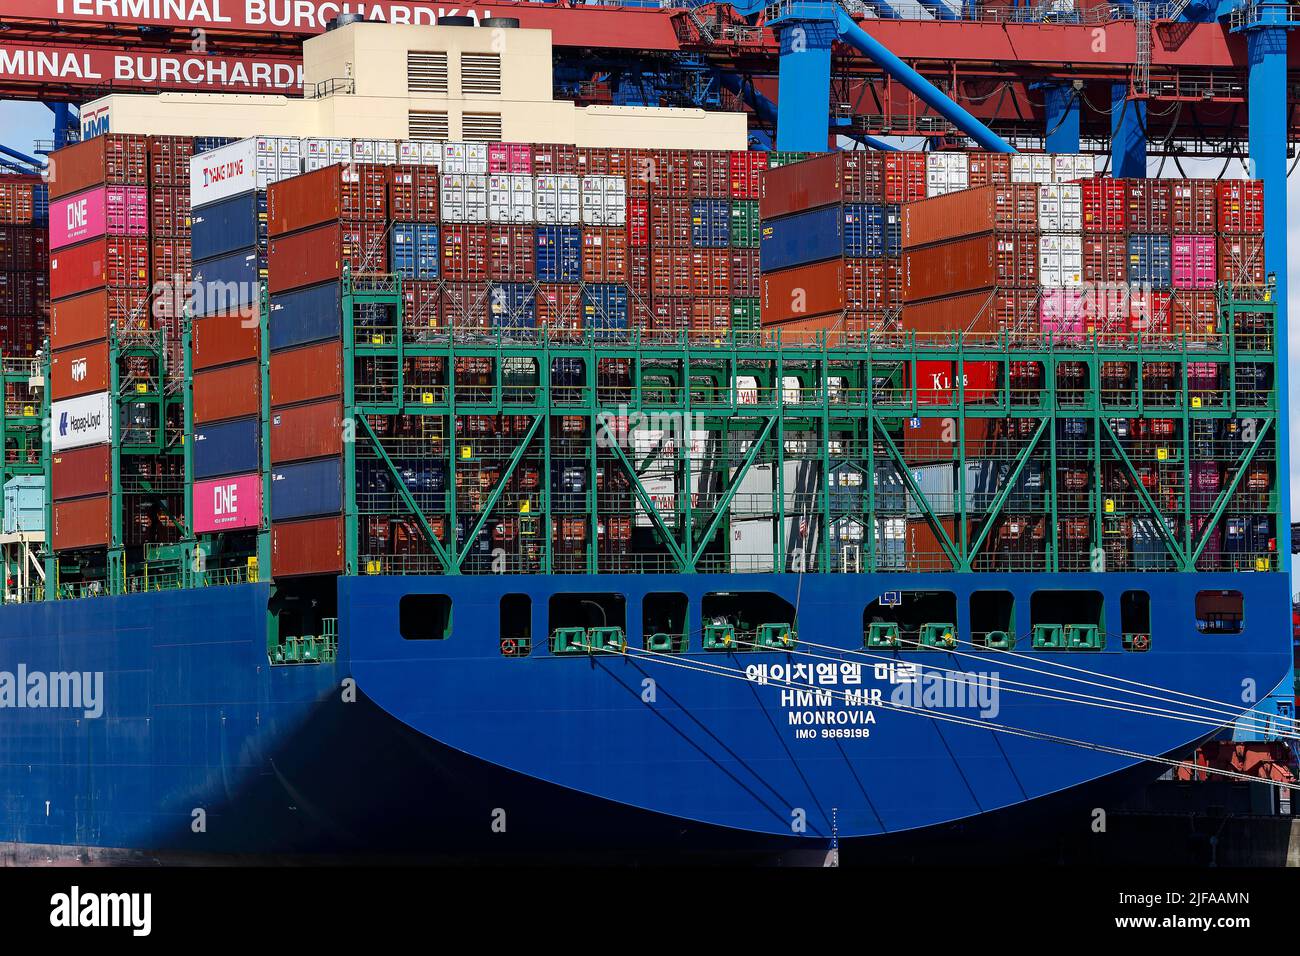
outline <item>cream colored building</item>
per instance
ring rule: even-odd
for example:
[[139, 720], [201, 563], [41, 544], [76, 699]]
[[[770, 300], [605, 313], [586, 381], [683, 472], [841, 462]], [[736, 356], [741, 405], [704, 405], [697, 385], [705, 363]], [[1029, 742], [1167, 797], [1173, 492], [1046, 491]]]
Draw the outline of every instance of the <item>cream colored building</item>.
[[112, 94], [86, 105], [83, 116], [101, 116], [100, 132], [242, 137], [261, 135], [365, 139], [536, 142], [596, 146], [739, 150], [747, 148], [746, 115], [689, 109], [605, 106], [581, 106], [552, 98], [552, 44], [550, 30], [459, 26], [413, 26], [368, 22], [350, 24], [306, 40], [303, 49], [304, 99], [244, 94]]

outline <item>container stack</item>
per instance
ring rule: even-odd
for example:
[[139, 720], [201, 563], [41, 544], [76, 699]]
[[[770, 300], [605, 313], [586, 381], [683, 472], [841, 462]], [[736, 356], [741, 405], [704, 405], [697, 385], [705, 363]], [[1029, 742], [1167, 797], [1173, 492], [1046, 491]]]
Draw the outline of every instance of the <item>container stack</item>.
[[0, 353], [7, 357], [31, 357], [40, 349], [47, 333], [49, 308], [48, 202], [46, 186], [39, 178], [17, 175], [0, 175]]
[[261, 327], [263, 321], [260, 279], [265, 275], [267, 244], [265, 184], [277, 171], [259, 168], [259, 157], [275, 159], [276, 151], [266, 140], [248, 140], [194, 156], [191, 166], [190, 199], [192, 206], [191, 250], [193, 258], [194, 294], [191, 309], [192, 426], [192, 522], [195, 535], [247, 533], [263, 526], [262, 438], [263, 430]]
[[272, 568], [276, 577], [336, 573], [343, 571], [344, 493], [342, 410], [343, 398], [343, 275], [388, 272], [389, 167], [356, 163], [346, 166], [331, 166], [271, 185], [267, 196], [269, 291], [271, 307], [268, 329], [270, 348], [270, 503]]
[[145, 136], [107, 135], [61, 150], [52, 156], [49, 183], [51, 202], [50, 235], [51, 348], [50, 373], [52, 472], [52, 546], [55, 551], [102, 547], [112, 543], [111, 493], [115, 474], [109, 445], [118, 404], [113, 400], [110, 335], [150, 329], [150, 252], [149, 143]]

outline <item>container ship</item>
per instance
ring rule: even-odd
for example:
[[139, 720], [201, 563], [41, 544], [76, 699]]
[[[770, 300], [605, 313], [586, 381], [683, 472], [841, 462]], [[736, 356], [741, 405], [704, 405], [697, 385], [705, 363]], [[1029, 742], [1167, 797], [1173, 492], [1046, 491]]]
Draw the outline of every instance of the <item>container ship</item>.
[[[528, 86], [531, 59], [495, 54], [482, 27], [349, 24], [305, 45], [307, 77], [353, 75], [357, 89], [259, 109], [210, 97], [105, 97], [110, 129], [52, 154], [49, 182], [3, 181], [1, 237], [22, 237], [30, 315], [47, 274], [48, 328], [36, 358], [6, 360], [6, 606], [3, 610], [0, 840], [23, 853], [312, 856], [560, 854], [816, 853], [990, 819], [1018, 821], [1068, 799], [1132, 789], [1238, 733], [1282, 747], [1269, 773], [1285, 782], [1293, 702], [1286, 499], [1278, 463], [1285, 437], [1277, 291], [1264, 269], [1263, 184], [1252, 180], [1111, 178], [1080, 153], [747, 150], [743, 117], [647, 108], [598, 115], [545, 98], [529, 105], [537, 123], [570, 124], [570, 143], [514, 135], [476, 103], [438, 111], [457, 83], [482, 95]], [[391, 137], [344, 138], [361, 87], [377, 130], [395, 102], [403, 128]], [[381, 58], [404, 62], [392, 97], [368, 81]]]

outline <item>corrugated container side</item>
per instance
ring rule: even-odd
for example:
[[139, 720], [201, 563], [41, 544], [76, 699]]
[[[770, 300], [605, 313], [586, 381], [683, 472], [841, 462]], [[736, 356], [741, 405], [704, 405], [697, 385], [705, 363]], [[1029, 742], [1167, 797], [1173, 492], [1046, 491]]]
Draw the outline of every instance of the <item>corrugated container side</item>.
[[94, 497], [54, 502], [52, 509], [52, 527], [51, 546], [56, 551], [104, 546], [109, 543], [111, 535], [111, 496]]
[[193, 470], [195, 479], [205, 479], [226, 475], [252, 472], [260, 468], [260, 424], [256, 417], [195, 427], [193, 439]]
[[301, 232], [272, 238], [268, 244], [268, 287], [271, 294], [279, 293], [338, 279], [342, 275], [343, 255], [343, 233], [336, 222]]
[[832, 260], [822, 263], [763, 274], [761, 281], [761, 317], [764, 325], [842, 311], [845, 303], [845, 269], [843, 260]]
[[339, 219], [364, 221], [382, 221], [387, 218], [388, 208], [387, 196], [389, 173], [386, 167], [367, 163], [332, 166], [272, 184], [267, 191], [268, 234], [275, 237]]
[[257, 360], [198, 372], [193, 377], [193, 417], [196, 424], [206, 423], [248, 416], [258, 416], [261, 410], [260, 365]]
[[193, 321], [191, 339], [192, 367], [195, 371], [259, 358], [261, 330], [254, 310], [240, 310], [206, 316]]
[[148, 158], [146, 137], [137, 135], [109, 134], [92, 138], [57, 151], [50, 156], [48, 184], [50, 199], [58, 199], [100, 184], [131, 185], [145, 185], [148, 180]]
[[50, 326], [51, 348], [60, 349], [84, 342], [107, 338], [109, 321], [113, 318], [109, 294], [103, 289], [50, 303]]
[[111, 445], [101, 444], [54, 453], [51, 457], [51, 480], [53, 500], [58, 501], [95, 495], [108, 495], [112, 489], [111, 466]]
[[1035, 231], [1038, 227], [1038, 185], [1031, 183], [991, 185], [976, 189], [967, 189], [906, 204], [902, 208], [902, 243], [904, 247], [921, 246], [994, 231]]
[[341, 458], [327, 458], [280, 465], [271, 469], [271, 521], [282, 521], [341, 513], [343, 508], [343, 489], [342, 485], [343, 467]]
[[270, 359], [271, 404], [278, 407], [342, 395], [342, 342], [324, 342], [319, 344], [275, 352]]
[[227, 312], [253, 306], [258, 300], [260, 293], [259, 284], [258, 257], [256, 252], [240, 251], [229, 255], [194, 264], [192, 273], [193, 283], [193, 315], [203, 316]]
[[902, 311], [902, 325], [905, 330], [925, 333], [947, 333], [958, 331], [984, 335], [1010, 331], [1033, 330], [1037, 323], [1037, 291], [1028, 289], [1015, 290], [981, 290], [963, 294], [948, 296], [907, 304]]
[[763, 271], [783, 269], [831, 259], [842, 255], [844, 246], [844, 220], [841, 207], [837, 205], [791, 215], [785, 218], [763, 221], [760, 234], [760, 264]]
[[262, 479], [258, 473], [195, 482], [193, 488], [193, 524], [195, 533], [204, 534], [261, 526]]
[[840, 154], [830, 153], [803, 162], [768, 169], [761, 176], [759, 189], [760, 215], [765, 219], [837, 203], [844, 198], [844, 193]]
[[192, 259], [196, 262], [227, 255], [238, 250], [250, 250], [257, 247], [259, 238], [258, 193], [244, 193], [208, 205], [192, 212], [191, 229]]
[[107, 341], [80, 344], [51, 354], [50, 373], [51, 400], [55, 401], [108, 390], [110, 386], [109, 354]]
[[272, 525], [272, 573], [276, 578], [317, 574], [337, 574], [343, 572], [343, 552], [344, 522], [342, 517], [329, 517], [290, 522], [277, 522]]
[[295, 461], [341, 455], [343, 451], [342, 403], [337, 400], [331, 399], [323, 401], [272, 410], [269, 426], [271, 460], [273, 464], [282, 464]]
[[270, 316], [268, 329], [269, 343], [273, 351], [323, 340], [340, 338], [342, 331], [341, 319], [342, 299], [340, 282], [330, 282], [274, 295], [270, 298]]
[[958, 294], [977, 289], [1028, 287], [1038, 285], [1039, 247], [1038, 235], [1032, 233], [987, 233], [903, 251], [903, 301], [916, 301]]

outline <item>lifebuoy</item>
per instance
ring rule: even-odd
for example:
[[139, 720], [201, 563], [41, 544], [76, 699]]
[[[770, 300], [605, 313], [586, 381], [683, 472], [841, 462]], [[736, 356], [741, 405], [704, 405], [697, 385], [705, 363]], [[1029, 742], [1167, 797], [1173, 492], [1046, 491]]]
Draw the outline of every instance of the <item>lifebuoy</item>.
[[1150, 645], [1150, 639], [1148, 634], [1135, 634], [1131, 642], [1133, 650], [1138, 651], [1144, 651], [1148, 649]]
[[509, 638], [501, 640], [501, 653], [505, 656], [515, 656], [518, 649], [518, 644], [516, 640]]

